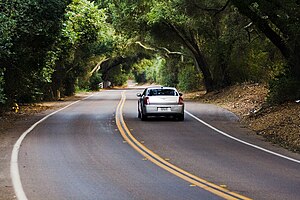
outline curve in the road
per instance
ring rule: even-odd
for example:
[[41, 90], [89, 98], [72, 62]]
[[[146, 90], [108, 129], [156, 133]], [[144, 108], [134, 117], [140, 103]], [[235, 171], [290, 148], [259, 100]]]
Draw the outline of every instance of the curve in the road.
[[136, 139], [131, 133], [126, 124], [123, 118], [122, 110], [125, 102], [126, 98], [125, 92], [122, 92], [122, 97], [117, 107], [116, 116], [115, 114], [117, 126], [122, 136], [126, 142], [147, 159], [162, 168], [192, 184], [208, 191], [225, 199], [230, 199], [234, 200], [239, 199], [251, 199], [241, 195], [228, 190], [217, 185], [209, 182], [190, 173], [168, 162], [164, 159], [150, 150]]

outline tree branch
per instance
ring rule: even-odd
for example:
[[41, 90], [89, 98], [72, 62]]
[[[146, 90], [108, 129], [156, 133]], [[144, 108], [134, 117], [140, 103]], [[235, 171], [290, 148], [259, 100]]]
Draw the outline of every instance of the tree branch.
[[227, 0], [226, 4], [221, 8], [220, 7], [219, 11], [218, 11], [213, 15], [215, 16], [220, 13], [226, 9], [230, 2], [230, 0]]
[[158, 47], [161, 49], [167, 52], [168, 55], [173, 55], [171, 54], [178, 55], [186, 55], [184, 53], [180, 52], [173, 52], [164, 47]]
[[135, 44], [137, 44], [143, 48], [147, 50], [156, 51], [154, 52], [159, 52], [159, 50], [157, 50], [160, 49], [165, 51], [167, 55], [173, 55], [171, 54], [176, 55], [185, 55], [185, 54], [181, 52], [178, 52], [174, 51], [176, 52], [171, 51], [165, 47], [157, 47], [159, 48], [157, 49], [152, 47], [150, 47], [146, 46], [139, 41], [135, 42]]
[[272, 43], [279, 49], [284, 57], [288, 60], [289, 60], [290, 56], [290, 50], [282, 37], [273, 30], [269, 25], [267, 20], [262, 18], [249, 8], [249, 5], [242, 0], [231, 0], [234, 5], [239, 9], [240, 13], [248, 17], [256, 26], [261, 31], [265, 34], [267, 38], [269, 38]]
[[176, 26], [171, 23], [165, 22], [165, 24], [171, 28], [171, 29], [175, 31], [175, 32], [178, 36], [188, 48], [189, 49], [190, 49], [193, 54], [197, 52], [197, 51], [193, 45], [192, 46], [192, 41], [183, 34]]
[[151, 47], [148, 47], [144, 45], [139, 41], [136, 41], [135, 44], [137, 44], [143, 48], [147, 50], [156, 51], [157, 53], [157, 50]]
[[203, 7], [197, 4], [196, 2], [194, 3], [195, 7], [201, 10], [207, 11], [210, 12], [215, 12], [214, 16], [215, 16], [220, 13], [226, 9], [230, 2], [230, 0], [227, 0], [226, 4], [222, 7], [220, 8], [213, 8]]
[[96, 66], [93, 68], [91, 72], [89, 72], [89, 76], [92, 76], [94, 72], [98, 72], [100, 70], [101, 66], [102, 63], [110, 59], [111, 58], [108, 58], [104, 57], [101, 61], [100, 59], [100, 63], [99, 61]]

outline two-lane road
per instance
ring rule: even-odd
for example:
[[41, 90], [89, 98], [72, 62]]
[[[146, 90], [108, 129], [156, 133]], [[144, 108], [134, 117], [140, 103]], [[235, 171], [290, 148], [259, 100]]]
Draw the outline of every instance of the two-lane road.
[[[300, 199], [300, 164], [246, 145], [223, 135], [186, 114], [186, 119], [182, 122], [160, 118], [154, 118], [147, 121], [140, 121], [137, 117], [137, 99], [135, 94], [141, 90], [127, 90], [125, 94], [118, 90], [98, 92], [90, 97], [56, 113], [37, 125], [23, 140], [18, 155], [17, 165], [19, 169], [20, 183], [27, 198], [31, 200], [42, 199], [147, 199], [215, 199], [229, 198], [226, 193], [231, 194], [235, 197], [259, 199]], [[244, 130], [237, 125], [235, 116], [229, 112], [214, 106], [189, 102], [185, 105], [189, 112], [227, 133], [251, 143], [258, 141], [253, 137], [242, 133]], [[185, 178], [186, 174], [191, 174], [196, 183], [190, 182]], [[164, 160], [152, 162], [151, 153]], [[296, 154], [289, 154], [296, 160], [300, 160], [300, 156]], [[176, 171], [176, 173], [169, 172], [168, 166]], [[198, 182], [209, 185], [198, 187]], [[13, 175], [14, 181], [19, 179]], [[16, 190], [22, 190], [17, 185]]]

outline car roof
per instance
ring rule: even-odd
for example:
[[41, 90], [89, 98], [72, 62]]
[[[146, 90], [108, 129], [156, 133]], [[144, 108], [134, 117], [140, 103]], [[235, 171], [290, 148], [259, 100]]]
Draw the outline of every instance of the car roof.
[[149, 87], [146, 89], [171, 89], [176, 90], [176, 88], [175, 87], [171, 87], [157, 86], [152, 86], [154, 87]]

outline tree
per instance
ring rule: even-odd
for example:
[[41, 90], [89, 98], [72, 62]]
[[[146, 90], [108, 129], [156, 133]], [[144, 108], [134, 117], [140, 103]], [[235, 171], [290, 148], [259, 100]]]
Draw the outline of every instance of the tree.
[[37, 99], [40, 93], [39, 83], [43, 80], [44, 68], [48, 52], [54, 43], [61, 28], [61, 22], [65, 9], [69, 2], [68, 0], [50, 0], [46, 2], [39, 0], [2, 0], [0, 6], [1, 13], [0, 16], [1, 23], [0, 30], [4, 37], [1, 37], [0, 43], [1, 47], [0, 54], [1, 54], [0, 63], [1, 68], [5, 69], [4, 74], [4, 91], [8, 99], [8, 103], [15, 101], [31, 101]]
[[272, 1], [272, 3], [266, 0], [258, 1], [249, 0], [245, 1], [236, 0], [232, 0], [233, 4], [238, 8], [241, 13], [250, 18], [255, 25], [264, 33], [281, 52], [286, 59], [288, 61], [292, 63], [291, 69], [298, 77], [300, 74], [299, 57], [299, 51], [300, 45], [299, 46], [300, 17], [300, 5], [299, 1], [291, 0], [280, 1], [276, 0]]
[[196, 70], [194, 69], [194, 65], [190, 64], [191, 65], [186, 65], [181, 67], [180, 70], [178, 77], [178, 81], [179, 83], [177, 86], [179, 90], [187, 92], [195, 91], [199, 91], [201, 88], [202, 90], [201, 85], [202, 78], [200, 73], [195, 73]]
[[[215, 10], [202, 8], [210, 6], [218, 8], [228, 4], [224, 1], [204, 1], [200, 4], [195, 1], [185, 0], [176, 0], [170, 1], [157, 0], [153, 1], [144, 1], [134, 2], [130, 1], [126, 2], [115, 1], [110, 8], [112, 9], [113, 23], [116, 29], [120, 30], [130, 38], [135, 41], [146, 44], [150, 44], [153, 48], [149, 50], [156, 54], [160, 54], [165, 57], [166, 49], [171, 49], [183, 56], [185, 56], [185, 60], [193, 59], [196, 67], [203, 75], [204, 82], [207, 92], [223, 87], [231, 83], [228, 73], [228, 61], [231, 43], [222, 42], [221, 38], [227, 26], [222, 19], [223, 15], [219, 12], [217, 16]], [[214, 53], [218, 53], [218, 59], [213, 59]], [[172, 62], [171, 59], [166, 58], [166, 60]], [[224, 46], [229, 46], [225, 48], [219, 48]]]
[[[226, 30], [227, 24], [224, 24], [223, 16], [218, 9], [210, 9], [207, 7], [220, 7], [227, 3], [223, 1], [203, 1], [200, 3], [195, 1], [183, 0], [175, 0], [173, 1], [156, 1], [153, 5], [151, 11], [147, 14], [149, 23], [154, 25], [161, 24], [160, 27], [164, 27], [166, 33], [172, 33], [174, 34], [165, 35], [164, 39], [170, 43], [175, 40], [179, 45], [185, 48], [189, 51], [189, 55], [195, 60], [194, 64], [203, 75], [204, 84], [206, 88], [207, 92], [229, 85], [231, 83], [230, 78], [228, 75], [228, 63], [227, 59], [230, 52], [226, 46], [233, 45], [230, 43], [228, 44], [222, 41], [222, 36]], [[218, 55], [217, 59], [212, 59], [216, 54]], [[175, 34], [176, 38], [171, 36]]]
[[159, 73], [159, 71], [165, 64], [165, 59], [161, 57], [157, 56], [157, 57], [149, 59], [143, 59], [139, 62], [134, 64], [132, 68], [132, 72], [136, 81], [139, 83], [159, 83], [158, 77]]
[[[285, 74], [278, 78], [279, 84], [286, 83], [291, 83], [290, 92], [293, 96], [286, 96], [286, 100], [300, 97], [300, 89], [295, 84], [299, 85], [300, 81], [300, 34], [299, 36], [300, 28], [300, 2], [296, 0], [287, 0], [283, 1], [275, 0], [271, 1], [265, 0], [258, 1], [252, 0], [231, 0], [232, 3], [238, 8], [241, 13], [249, 18], [253, 23], [280, 51], [284, 57], [287, 63], [284, 73]], [[281, 89], [279, 93], [274, 96], [287, 95]], [[286, 81], [286, 79], [291, 79], [290, 81]], [[270, 91], [276, 93], [276, 88], [275, 91]]]
[[[289, 91], [293, 96], [284, 99], [292, 99], [300, 97], [300, 85], [299, 54], [299, 0], [272, 1], [266, 0], [259, 1], [253, 0], [219, 0], [215, 1], [207, 0], [198, 1], [194, 0], [143, 0], [139, 1], [123, 0], [99, 0], [94, 3], [88, 0], [0, 0], [0, 78], [0, 102], [7, 98], [7, 102], [20, 101], [31, 101], [45, 98], [49, 94], [58, 97], [59, 93], [66, 95], [73, 95], [76, 84], [87, 88], [92, 81], [94, 86], [100, 75], [103, 80], [109, 80], [121, 84], [125, 78], [132, 70], [134, 65], [144, 59], [155, 59], [159, 57], [164, 61], [159, 70], [155, 70], [147, 79], [153, 76], [152, 80], [161, 81], [162, 74], [168, 75], [164, 83], [176, 85], [195, 69], [195, 79], [200, 71], [208, 93], [239, 81], [258, 81], [279, 75], [275, 82], [284, 86], [292, 84]], [[283, 96], [275, 91], [282, 87], [271, 83], [271, 95]], [[282, 59], [277, 52], [281, 53], [286, 62], [282, 70]], [[191, 81], [196, 84], [200, 82]]]
[[105, 50], [107, 45], [113, 38], [108, 36], [114, 33], [109, 24], [106, 23], [106, 14], [104, 9], [100, 9], [93, 3], [87, 0], [73, 0], [71, 4], [67, 7], [63, 23], [63, 28], [60, 36], [57, 41], [53, 51], [55, 52], [54, 56], [60, 55], [54, 58], [55, 71], [52, 80], [52, 90], [55, 96], [59, 99], [59, 94], [68, 95], [74, 94], [76, 81], [79, 77], [85, 76], [90, 70], [87, 64], [90, 58], [95, 54], [101, 54]]

